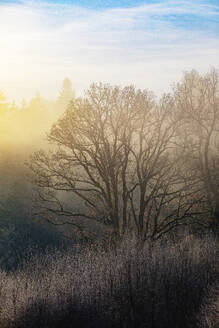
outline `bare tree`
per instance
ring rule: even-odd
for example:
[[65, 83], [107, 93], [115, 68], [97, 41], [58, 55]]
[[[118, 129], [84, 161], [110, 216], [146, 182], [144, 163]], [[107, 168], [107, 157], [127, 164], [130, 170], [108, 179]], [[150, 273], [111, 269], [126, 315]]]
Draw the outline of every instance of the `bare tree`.
[[[148, 238], [157, 238], [180, 224], [188, 224], [188, 220], [197, 215], [197, 205], [200, 201], [198, 194], [197, 186], [194, 182], [192, 175], [182, 173], [180, 162], [183, 156], [175, 151], [175, 143], [181, 120], [173, 116], [174, 105], [172, 97], [166, 96], [157, 104], [153, 95], [147, 91], [135, 90], [133, 86], [122, 88], [99, 84], [94, 84], [88, 91], [85, 98], [76, 100], [53, 127], [48, 137], [54, 148], [51, 152], [47, 153], [41, 151], [34, 154], [29, 164], [34, 174], [34, 181], [38, 188], [41, 213], [48, 220], [56, 224], [70, 224], [82, 230], [76, 218], [83, 218], [92, 222], [98, 222], [110, 226], [116, 238], [123, 235], [127, 230], [135, 230], [142, 241]], [[65, 192], [68, 196], [64, 197]]]
[[219, 78], [218, 73], [214, 68], [207, 74], [202, 76], [195, 71], [185, 73], [184, 78], [181, 83], [177, 84], [175, 92], [175, 104], [177, 108], [176, 112], [181, 118], [183, 123], [180, 135], [180, 139], [178, 145], [187, 158], [187, 169], [194, 172], [194, 179], [198, 179], [202, 187], [201, 193], [205, 199], [205, 210], [203, 210], [204, 218], [202, 218], [202, 224], [210, 223], [214, 228], [218, 229], [219, 219]]

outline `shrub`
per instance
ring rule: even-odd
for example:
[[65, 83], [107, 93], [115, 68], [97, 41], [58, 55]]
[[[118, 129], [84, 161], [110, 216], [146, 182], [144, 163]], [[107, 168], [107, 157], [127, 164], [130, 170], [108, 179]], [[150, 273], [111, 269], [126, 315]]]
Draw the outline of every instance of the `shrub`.
[[176, 243], [159, 241], [155, 243], [147, 242], [142, 249], [134, 247], [136, 241], [127, 238], [117, 249], [105, 251], [101, 248], [96, 249], [86, 248], [76, 251], [49, 253], [41, 257], [35, 257], [29, 263], [15, 273], [7, 275], [2, 274], [1, 287], [0, 318], [5, 327], [27, 328], [44, 327], [90, 327], [136, 327], [173, 328], [200, 327], [200, 321], [197, 315], [203, 307], [203, 302], [207, 305], [209, 287], [215, 284], [217, 277], [216, 241], [208, 237], [201, 239], [189, 236]]

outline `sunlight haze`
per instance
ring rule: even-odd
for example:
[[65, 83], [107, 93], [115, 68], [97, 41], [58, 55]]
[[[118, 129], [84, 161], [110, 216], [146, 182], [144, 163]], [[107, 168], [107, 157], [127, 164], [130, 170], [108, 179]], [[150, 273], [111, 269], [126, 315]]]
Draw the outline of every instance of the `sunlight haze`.
[[168, 91], [171, 83], [181, 78], [182, 72], [194, 68], [201, 72], [205, 72], [212, 66], [218, 67], [219, 49], [219, 5], [217, 1], [151, 1], [4, 1], [0, 1], [0, 88], [11, 102], [13, 98], [18, 103], [24, 98], [28, 100], [37, 92], [49, 99], [55, 99], [58, 95], [61, 83], [66, 76], [71, 79], [76, 95], [82, 95], [92, 82], [104, 82], [123, 85], [133, 84], [141, 88], [147, 88], [159, 93]]

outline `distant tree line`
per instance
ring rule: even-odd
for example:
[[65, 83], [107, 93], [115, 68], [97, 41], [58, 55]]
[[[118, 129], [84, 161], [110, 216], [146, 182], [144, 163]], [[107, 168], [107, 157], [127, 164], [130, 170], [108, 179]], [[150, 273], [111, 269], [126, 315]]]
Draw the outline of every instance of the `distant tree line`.
[[0, 91], [0, 148], [10, 145], [22, 146], [26, 145], [31, 146], [39, 146], [39, 142], [43, 146], [46, 132], [50, 129], [51, 126], [65, 110], [67, 105], [75, 96], [71, 82], [68, 78], [64, 78], [63, 85], [59, 95], [56, 101], [50, 101], [42, 98], [38, 92], [28, 103], [24, 99], [19, 106], [13, 100], [12, 104], [8, 102], [2, 91]]
[[55, 120], [64, 112], [66, 105], [74, 96], [70, 80], [66, 78], [63, 83], [63, 86], [57, 101], [47, 101], [37, 94], [27, 103], [24, 99], [19, 107], [15, 102], [9, 103], [3, 93], [4, 92], [0, 92], [0, 268], [10, 270], [15, 269], [33, 253], [42, 253], [49, 249], [67, 246], [68, 242], [58, 230], [43, 222], [43, 224], [34, 212], [32, 208], [32, 199], [34, 196], [34, 191], [27, 178], [28, 174], [24, 162], [32, 151], [40, 147], [46, 148], [45, 135]]

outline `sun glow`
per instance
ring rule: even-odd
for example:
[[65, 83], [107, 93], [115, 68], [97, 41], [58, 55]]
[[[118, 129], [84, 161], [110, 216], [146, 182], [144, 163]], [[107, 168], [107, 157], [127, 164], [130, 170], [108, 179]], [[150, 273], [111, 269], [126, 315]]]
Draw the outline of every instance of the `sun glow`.
[[66, 75], [70, 77], [77, 94], [81, 94], [93, 82], [107, 82], [121, 85], [134, 84], [141, 88], [149, 88], [158, 93], [169, 91], [169, 85], [180, 78], [182, 71], [194, 68], [201, 72], [206, 72], [210, 65], [217, 67], [219, 54], [218, 23], [218, 6], [196, 1], [191, 5], [190, 1], [159, 1], [155, 3], [148, 3], [128, 8], [107, 8], [103, 9], [81, 7], [65, 2], [60, 3], [40, 1], [23, 1], [19, 3], [0, 3], [0, 89], [7, 93], [7, 97], [11, 102], [14, 98], [18, 103], [24, 98], [29, 100], [38, 90], [43, 97], [51, 99], [56, 97], [60, 83]]

